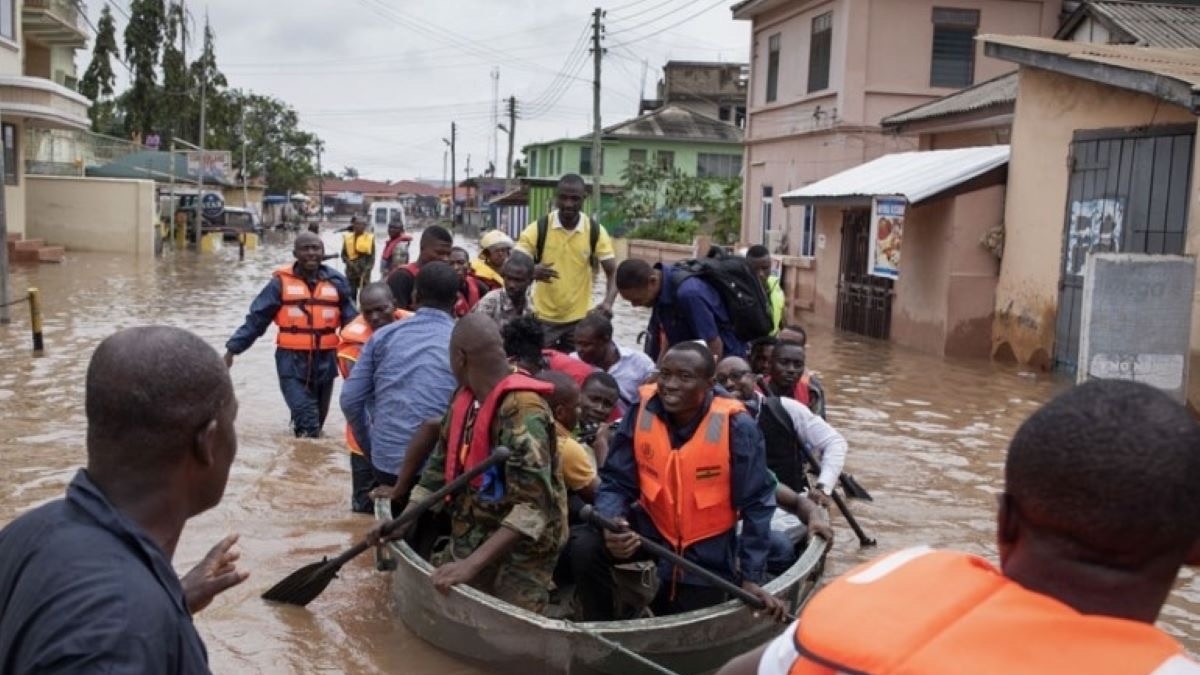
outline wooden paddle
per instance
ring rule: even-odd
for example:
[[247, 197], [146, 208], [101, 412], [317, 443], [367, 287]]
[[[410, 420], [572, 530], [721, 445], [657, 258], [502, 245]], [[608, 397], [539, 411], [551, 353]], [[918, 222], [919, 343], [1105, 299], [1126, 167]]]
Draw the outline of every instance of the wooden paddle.
[[[322, 561], [302, 567], [265, 592], [261, 597], [265, 600], [303, 606], [307, 605], [320, 594], [337, 575], [338, 570], [348, 561], [368, 550], [370, 546], [365, 539], [331, 560], [325, 557]], [[498, 446], [486, 460], [444, 486], [425, 499], [409, 507], [398, 517], [386, 523], [380, 531], [381, 539], [387, 540], [388, 536], [415, 520], [446, 497], [463, 489], [475, 478], [493, 467], [506, 461], [512, 452], [507, 448]]]
[[[641, 546], [650, 553], [699, 576], [715, 587], [756, 609], [765, 609], [765, 604], [760, 598], [696, 563], [686, 559], [669, 548], [643, 537], [639, 536]], [[616, 533], [624, 532], [628, 529], [620, 526], [615, 522], [599, 514], [591, 505], [587, 505], [580, 511], [580, 517], [585, 521], [599, 528]], [[787, 613], [786, 618], [790, 621], [796, 620], [795, 614]]]

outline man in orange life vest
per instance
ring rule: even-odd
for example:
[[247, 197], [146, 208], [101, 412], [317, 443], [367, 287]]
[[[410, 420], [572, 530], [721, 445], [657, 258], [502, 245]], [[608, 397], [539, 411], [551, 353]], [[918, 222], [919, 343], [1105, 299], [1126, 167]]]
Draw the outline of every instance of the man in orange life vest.
[[997, 528], [1000, 570], [978, 556], [921, 547], [897, 552], [851, 571], [822, 590], [809, 602], [799, 620], [776, 640], [729, 663], [722, 674], [801, 675], [841, 672], [950, 674], [1057, 673], [1196, 675], [1200, 665], [1188, 659], [1178, 643], [1153, 625], [1183, 565], [1200, 565], [1200, 427], [1187, 410], [1148, 385], [1121, 381], [1092, 381], [1060, 395], [1031, 416], [1013, 436], [1005, 463], [1005, 490], [999, 497]]
[[[450, 363], [460, 386], [442, 423], [440, 437], [411, 496], [409, 509], [455, 478], [487, 458], [496, 446], [505, 446], [513, 452], [504, 465], [487, 472], [450, 501], [451, 536], [447, 546], [433, 555], [431, 561], [437, 568], [430, 579], [442, 593], [463, 582], [535, 613], [545, 607], [555, 564], [566, 537], [567, 499], [556, 447], [555, 419], [545, 399], [555, 386], [517, 372], [506, 363], [498, 328], [489, 317], [472, 313], [457, 322], [450, 341]], [[379, 525], [366, 535], [372, 543], [379, 540]], [[394, 538], [405, 536], [403, 531], [392, 534]]]
[[451, 249], [449, 262], [459, 276], [460, 281], [459, 298], [455, 305], [454, 316], [458, 319], [472, 310], [479, 302], [482, 297], [492, 289], [476, 276], [471, 266], [470, 254], [463, 248], [456, 246]]
[[[360, 315], [343, 328], [340, 335], [341, 340], [337, 352], [337, 365], [343, 379], [348, 379], [352, 368], [359, 358], [363, 347], [375, 331], [397, 320], [411, 316], [410, 312], [395, 309], [393, 296], [387, 284], [382, 282], [374, 282], [364, 286], [359, 296]], [[351, 453], [352, 489], [352, 511], [359, 513], [373, 513], [373, 505], [369, 493], [378, 485], [369, 460], [365, 457], [354, 436], [351, 426], [346, 423], [345, 438]]]
[[416, 276], [422, 266], [433, 261], [448, 262], [453, 244], [453, 235], [443, 227], [434, 225], [426, 228], [422, 233], [419, 243], [420, 250], [418, 258], [415, 262], [392, 268], [386, 279], [392, 290], [398, 308], [411, 311], [415, 309], [414, 294]]
[[800, 343], [788, 340], [778, 340], [773, 348], [768, 364], [768, 376], [763, 379], [762, 388], [764, 395], [792, 398], [806, 405], [815, 415], [826, 418], [825, 399], [825, 392], [819, 380], [806, 369], [806, 350]]
[[[632, 523], [632, 531], [617, 534], [604, 532], [603, 545], [589, 544], [597, 553], [590, 571], [578, 571], [588, 580], [577, 585], [585, 620], [612, 619], [612, 582], [608, 564], [635, 558], [641, 536], [665, 543], [694, 562], [732, 581], [765, 601], [770, 615], [782, 619], [784, 604], [759, 587], [765, 581], [771, 519], [775, 509], [774, 482], [766, 466], [763, 440], [754, 420], [737, 400], [714, 396], [715, 365], [712, 354], [705, 346], [687, 341], [670, 347], [660, 363], [657, 384], [643, 387], [641, 403], [625, 417], [613, 438], [607, 460], [600, 470], [601, 486], [595, 505], [604, 516]], [[690, 573], [658, 559], [658, 573], [663, 582], [651, 607], [657, 615], [680, 613], [726, 601], [724, 593]], [[641, 510], [630, 509], [637, 502]]]
[[279, 328], [275, 360], [282, 393], [291, 413], [291, 424], [296, 437], [318, 437], [325, 421], [337, 372], [336, 351], [339, 341], [337, 331], [357, 316], [349, 283], [341, 273], [323, 264], [324, 246], [319, 236], [303, 231], [296, 236], [293, 253], [297, 262], [275, 269], [271, 279], [252, 303], [244, 323], [226, 343], [225, 363], [232, 368], [234, 357], [249, 349], [273, 321]]

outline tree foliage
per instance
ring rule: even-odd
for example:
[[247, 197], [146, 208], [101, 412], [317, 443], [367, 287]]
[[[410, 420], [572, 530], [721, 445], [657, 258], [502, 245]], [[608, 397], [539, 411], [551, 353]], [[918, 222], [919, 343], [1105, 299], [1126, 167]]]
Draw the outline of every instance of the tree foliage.
[[689, 244], [702, 227], [710, 232], [718, 243], [735, 243], [740, 235], [742, 187], [740, 178], [730, 179], [704, 178], [686, 175], [677, 168], [666, 169], [654, 164], [630, 163], [622, 174], [625, 189], [615, 200], [611, 215], [629, 227], [628, 237], [676, 243]]
[[116, 80], [112, 62], [113, 58], [120, 59], [120, 53], [116, 38], [115, 24], [110, 8], [106, 5], [102, 8], [91, 60], [80, 81], [79, 88], [80, 93], [92, 100], [94, 104], [88, 109], [94, 132], [111, 133], [115, 124], [115, 105], [113, 101]]
[[158, 100], [158, 69], [166, 22], [166, 10], [163, 0], [132, 0], [130, 4], [130, 18], [125, 31], [125, 51], [132, 76], [130, 88], [123, 97], [125, 106], [125, 126], [128, 133], [148, 134], [152, 132], [155, 119], [155, 110]]

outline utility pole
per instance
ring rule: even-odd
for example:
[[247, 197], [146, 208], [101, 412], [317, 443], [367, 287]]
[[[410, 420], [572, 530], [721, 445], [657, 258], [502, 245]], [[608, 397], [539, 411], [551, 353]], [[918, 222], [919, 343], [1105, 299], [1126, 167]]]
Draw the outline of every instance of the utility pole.
[[[195, 204], [195, 223], [194, 227], [196, 248], [200, 251], [202, 232], [202, 221], [203, 215], [202, 210], [204, 179], [204, 174], [206, 166], [206, 110], [207, 70], [201, 69], [201, 99], [200, 124], [198, 144], [200, 157], [198, 174], [198, 189]], [[205, 28], [207, 34], [208, 24], [207, 13]]]
[[241, 164], [243, 183], [243, 206], [248, 209], [250, 208], [248, 197], [248, 170], [246, 156], [247, 141], [246, 134], [246, 111], [244, 103], [241, 112], [240, 132], [241, 138]]
[[598, 218], [600, 212], [601, 194], [601, 166], [603, 157], [602, 153], [600, 108], [601, 100], [601, 61], [603, 53], [601, 43], [603, 28], [601, 21], [605, 14], [601, 8], [597, 7], [593, 13], [593, 21], [592, 50], [594, 65], [593, 96], [593, 119], [592, 156], [593, 192], [592, 207], [593, 217]]
[[11, 320], [9, 305], [9, 264], [7, 252], [7, 218], [5, 194], [5, 169], [3, 149], [5, 142], [0, 134], [0, 324], [9, 324]]
[[450, 175], [451, 199], [450, 210], [452, 223], [457, 223], [457, 212], [456, 208], [457, 196], [456, 161], [456, 123], [452, 122], [449, 144], [450, 148]]
[[648, 60], [643, 59], [643, 65], [641, 77], [641, 81], [639, 91], [639, 98], [637, 114], [640, 116], [642, 112], [642, 102], [645, 98], [645, 87], [648, 69]]
[[492, 163], [493, 167], [498, 163], [499, 156], [498, 151], [498, 139], [497, 128], [499, 124], [499, 98], [498, 89], [500, 73], [499, 68], [497, 67], [492, 70], [491, 74], [493, 82], [492, 121], [491, 135], [492, 139], [492, 153], [490, 159]]
[[325, 221], [325, 216], [323, 194], [323, 174], [322, 161], [323, 141], [317, 138], [316, 145], [316, 150], [318, 167], [318, 175], [319, 215], [318, 219], [320, 223]]
[[508, 103], [509, 126], [508, 129], [508, 148], [506, 169], [505, 176], [506, 180], [512, 178], [513, 170], [515, 133], [516, 113], [516, 101], [515, 96], [510, 96]]

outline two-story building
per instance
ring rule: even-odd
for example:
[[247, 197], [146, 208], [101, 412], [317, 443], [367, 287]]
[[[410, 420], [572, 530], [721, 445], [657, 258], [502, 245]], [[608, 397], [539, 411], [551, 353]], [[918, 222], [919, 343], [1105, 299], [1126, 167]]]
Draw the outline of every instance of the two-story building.
[[916, 139], [883, 132], [880, 119], [1012, 70], [1012, 65], [985, 56], [975, 40], [977, 34], [1053, 35], [1058, 26], [1062, 0], [911, 0], [883, 2], [864, 0], [744, 0], [732, 8], [734, 18], [751, 22], [752, 38], [748, 114], [745, 136], [745, 184], [742, 240], [751, 243], [781, 242], [786, 231], [790, 254], [815, 257], [814, 264], [837, 264], [838, 250], [819, 250], [812, 208], [783, 208], [780, 195], [888, 153], [917, 149]]
[[657, 83], [656, 98], [642, 100], [639, 109], [639, 114], [659, 109], [668, 104], [676, 104], [703, 115], [733, 124], [740, 128], [744, 125], [746, 114], [747, 86], [749, 78], [749, 66], [745, 63], [724, 63], [681, 61], [671, 60], [663, 68], [663, 77]]

